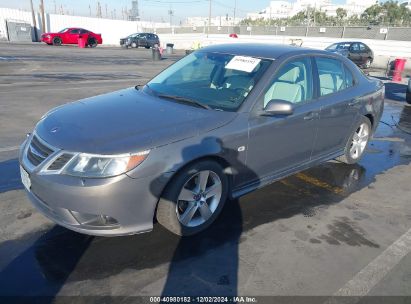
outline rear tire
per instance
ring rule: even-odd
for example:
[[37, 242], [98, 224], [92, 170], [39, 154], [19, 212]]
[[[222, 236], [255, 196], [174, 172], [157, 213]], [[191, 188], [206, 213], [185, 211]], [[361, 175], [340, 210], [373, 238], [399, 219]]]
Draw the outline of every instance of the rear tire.
[[175, 234], [182, 236], [194, 235], [203, 231], [213, 223], [220, 213], [227, 198], [228, 188], [228, 179], [227, 175], [223, 173], [223, 169], [218, 163], [211, 161], [203, 161], [192, 164], [185, 168], [174, 177], [164, 191], [159, 201], [156, 216], [159, 223], [167, 229]]
[[55, 46], [61, 46], [62, 42], [61, 38], [57, 37], [56, 36], [53, 40], [53, 43], [51, 43]]
[[88, 43], [87, 43], [89, 47], [94, 48], [98, 45], [98, 44], [95, 38], [89, 38], [88, 41]]
[[367, 147], [372, 134], [372, 128], [370, 120], [366, 117], [362, 116], [362, 117], [355, 130], [349, 139], [344, 150], [344, 154], [336, 159], [343, 162], [347, 164], [354, 164], [360, 161]]

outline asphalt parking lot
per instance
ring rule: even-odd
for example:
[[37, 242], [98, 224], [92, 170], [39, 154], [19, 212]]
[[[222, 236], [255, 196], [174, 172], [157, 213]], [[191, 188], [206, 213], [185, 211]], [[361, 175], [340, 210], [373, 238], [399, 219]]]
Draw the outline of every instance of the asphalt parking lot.
[[[84, 236], [57, 226], [35, 211], [27, 199], [20, 181], [17, 158], [18, 146], [42, 115], [50, 109], [68, 102], [143, 83], [182, 56], [182, 52], [167, 56], [160, 62], [152, 62], [150, 50], [110, 48], [80, 49], [68, 46], [54, 47], [43, 45], [0, 43], [0, 296], [137, 296], [182, 295], [309, 296], [411, 296], [411, 107], [405, 103], [405, 84], [386, 83], [386, 103], [382, 120], [365, 156], [358, 165], [347, 165], [333, 161], [297, 174], [227, 204], [221, 216], [209, 230], [197, 236], [181, 239], [156, 224], [152, 232], [133, 236], [110, 238]], [[410, 301], [409, 297], [400, 301]]]

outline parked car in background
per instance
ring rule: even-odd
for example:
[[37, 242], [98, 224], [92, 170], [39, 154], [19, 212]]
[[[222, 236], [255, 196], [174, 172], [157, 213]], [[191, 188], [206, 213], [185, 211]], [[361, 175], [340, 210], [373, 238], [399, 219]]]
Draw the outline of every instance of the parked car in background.
[[102, 38], [101, 34], [97, 34], [85, 29], [81, 28], [66, 28], [56, 33], [45, 33], [41, 35], [41, 41], [46, 43], [50, 45], [54, 45], [59, 46], [63, 44], [77, 44], [80, 37], [86, 38], [87, 42], [86, 46], [95, 47], [99, 44], [102, 44]]
[[374, 59], [374, 55], [372, 50], [365, 44], [361, 42], [357, 42], [343, 42], [335, 43], [327, 47], [325, 50], [330, 52], [337, 53], [341, 54], [341, 55], [350, 59], [356, 64], [361, 67], [366, 68], [370, 67]]
[[43, 116], [21, 147], [19, 156], [22, 180], [29, 197], [38, 210], [58, 224], [81, 233], [106, 236], [125, 235], [153, 230], [154, 219], [175, 234], [187, 236], [201, 232], [215, 221], [227, 200], [236, 198], [287, 176], [335, 158], [349, 164], [357, 163], [361, 159], [382, 115], [384, 100], [384, 84], [379, 80], [365, 76], [354, 63], [344, 57], [324, 51], [291, 46], [244, 43], [208, 46], [186, 56], [156, 76], [142, 88], [131, 88], [70, 103], [52, 110]]
[[160, 41], [158, 36], [156, 34], [148, 33], [136, 33], [134, 34], [128, 36], [128, 37], [120, 39], [120, 45], [126, 47], [138, 48], [139, 47], [152, 48], [155, 44], [160, 45]]
[[135, 33], [133, 34], [132, 34], [124, 38], [121, 38], [120, 41], [120, 46], [122, 47], [126, 47], [126, 48], [131, 46], [131, 38], [135, 37], [135, 36], [139, 35], [139, 33]]

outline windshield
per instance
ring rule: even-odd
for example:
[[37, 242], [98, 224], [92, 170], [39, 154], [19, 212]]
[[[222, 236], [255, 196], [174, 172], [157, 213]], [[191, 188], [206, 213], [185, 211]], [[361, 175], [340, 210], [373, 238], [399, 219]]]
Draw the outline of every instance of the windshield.
[[333, 44], [328, 47], [327, 46], [327, 50], [348, 50], [350, 46], [350, 43], [337, 43]]
[[67, 31], [68, 29], [69, 28], [65, 28], [63, 29], [57, 33], [63, 33]]
[[193, 100], [211, 108], [228, 111], [236, 111], [240, 106], [256, 84], [271, 63], [271, 60], [217, 53], [197, 51], [185, 57], [162, 72], [150, 81], [144, 91], [150, 94], [160, 95], [165, 96], [165, 95]]

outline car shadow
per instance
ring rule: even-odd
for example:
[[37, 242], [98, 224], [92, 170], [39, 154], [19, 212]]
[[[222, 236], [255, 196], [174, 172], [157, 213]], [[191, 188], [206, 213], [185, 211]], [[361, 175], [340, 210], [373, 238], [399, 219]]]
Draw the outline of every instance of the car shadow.
[[[113, 238], [95, 237], [79, 234], [57, 226], [45, 231], [28, 234], [21, 238], [0, 243], [0, 296], [48, 296], [52, 298], [60, 293], [88, 295], [96, 291], [98, 295], [110, 295], [113, 291], [110, 284], [120, 284], [122, 295], [139, 294], [187, 295], [192, 294], [213, 295], [234, 295], [238, 293], [239, 278], [240, 248], [253, 229], [264, 224], [299, 215], [306, 217], [314, 217], [333, 204], [337, 204], [352, 193], [369, 186], [375, 180], [375, 176], [398, 165], [410, 163], [411, 158], [401, 156], [399, 150], [401, 142], [377, 140], [372, 142], [367, 153], [358, 165], [348, 165], [334, 161], [325, 163], [281, 180], [236, 200], [228, 201], [216, 222], [204, 232], [193, 237], [181, 238], [172, 234], [156, 223], [151, 233]], [[402, 126], [411, 123], [411, 116], [404, 106], [400, 121]], [[342, 242], [351, 246], [359, 246], [346, 239], [335, 240], [327, 239], [330, 244], [337, 246]], [[410, 137], [398, 132], [391, 136], [405, 138], [406, 142], [411, 142]], [[361, 241], [360, 246], [379, 245]], [[120, 275], [128, 278], [115, 281]], [[97, 291], [89, 286], [100, 286]], [[16, 168], [14, 174], [19, 173]]]
[[[162, 291], [162, 296], [175, 296], [216, 295], [237, 296], [239, 253], [239, 244], [241, 235], [243, 231], [243, 218], [238, 198], [233, 200], [227, 200], [226, 204], [218, 218], [208, 229], [199, 234], [193, 236], [180, 238], [173, 253], [168, 270], [167, 278]], [[230, 172], [230, 186], [238, 179], [237, 171], [257, 182], [259, 177], [240, 160], [238, 151], [225, 147], [220, 138], [208, 137], [203, 139], [201, 143], [183, 148], [182, 157], [184, 163], [189, 163], [191, 155], [205, 148], [206, 144], [214, 143], [221, 148], [221, 154], [232, 162], [223, 168], [225, 172]], [[163, 197], [165, 199], [173, 202], [174, 198]], [[193, 255], [202, 258], [192, 259]], [[213, 247], [217, 250], [209, 250]]]
[[20, 173], [19, 168], [19, 162], [17, 158], [12, 159], [0, 162], [0, 193], [9, 191], [14, 190], [23, 189], [23, 185], [21, 181]]

